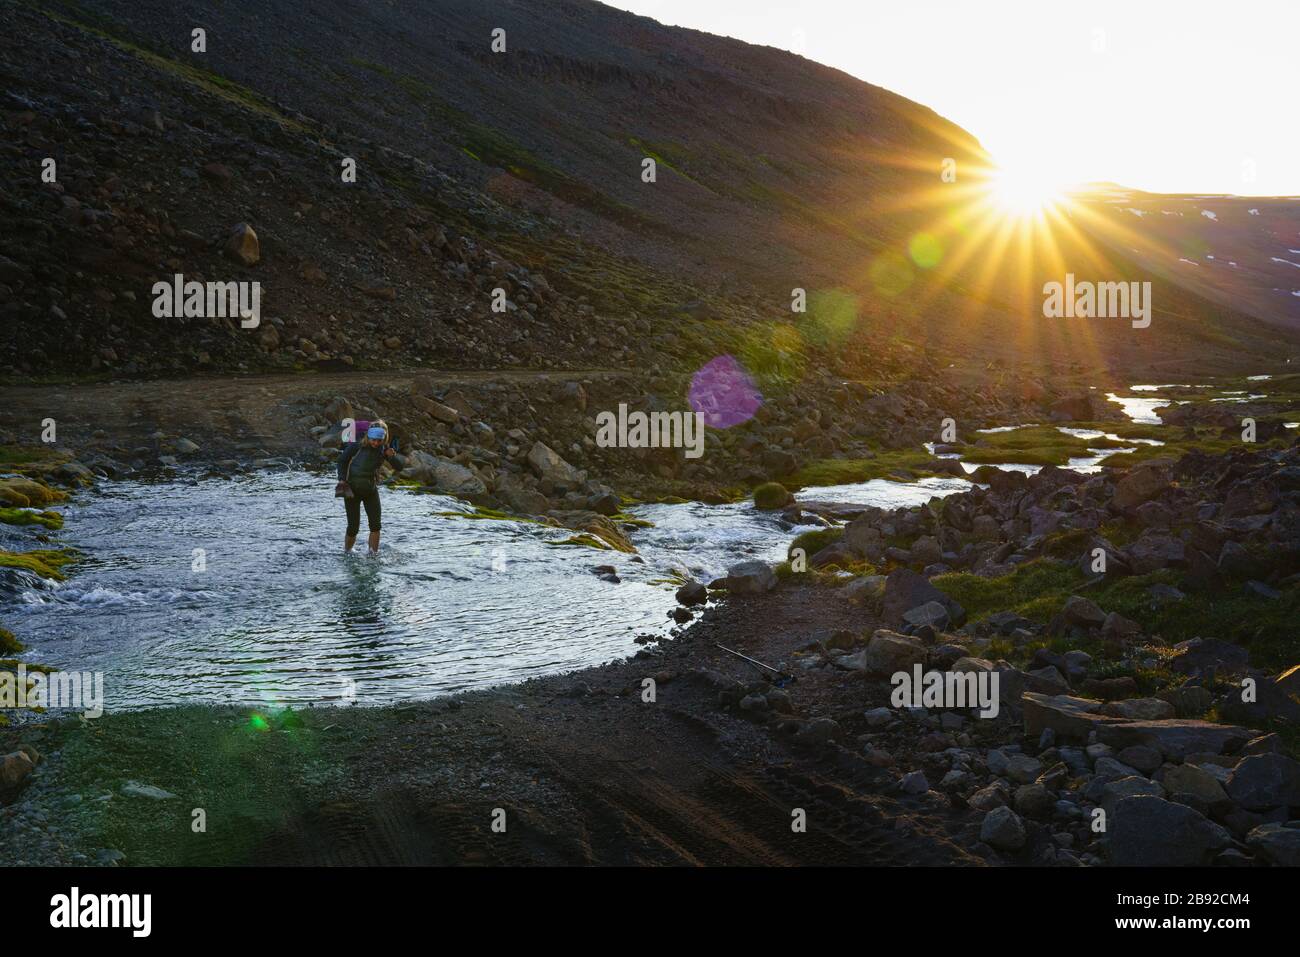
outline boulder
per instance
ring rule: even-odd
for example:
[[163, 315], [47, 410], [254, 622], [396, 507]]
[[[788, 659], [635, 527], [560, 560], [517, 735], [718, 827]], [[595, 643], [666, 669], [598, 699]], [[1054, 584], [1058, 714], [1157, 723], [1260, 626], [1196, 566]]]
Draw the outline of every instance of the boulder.
[[1281, 754], [1272, 753], [1248, 756], [1239, 762], [1228, 778], [1226, 788], [1228, 796], [1247, 810], [1262, 811], [1277, 807], [1300, 806], [1300, 763]]
[[900, 671], [910, 671], [913, 665], [918, 663], [924, 665], [927, 658], [927, 650], [923, 645], [903, 635], [883, 629], [875, 632], [862, 653], [863, 669], [870, 674], [888, 676]]
[[1024, 846], [1026, 839], [1025, 828], [1019, 816], [1008, 806], [998, 806], [987, 812], [981, 824], [980, 840], [994, 848], [1005, 851], [1017, 851]]
[[1175, 717], [1175, 708], [1171, 703], [1157, 698], [1136, 698], [1128, 700], [1112, 701], [1102, 705], [1101, 713], [1106, 716], [1130, 719], [1151, 720], [1171, 718]]
[[1131, 797], [1145, 795], [1161, 798], [1165, 797], [1165, 791], [1160, 784], [1139, 775], [1129, 775], [1108, 780], [1102, 785], [1100, 804], [1108, 816], [1113, 817], [1119, 803]]
[[400, 474], [404, 478], [413, 480], [447, 494], [462, 496], [482, 494], [487, 491], [485, 483], [473, 472], [465, 466], [423, 451], [413, 451], [407, 458], [407, 464]]
[[707, 588], [704, 584], [693, 581], [689, 581], [680, 587], [675, 594], [676, 600], [683, 606], [690, 606], [704, 604], [707, 600], [708, 595]]
[[1095, 603], [1088, 599], [1077, 595], [1067, 598], [1061, 613], [1067, 623], [1088, 629], [1099, 628], [1105, 623], [1106, 615]]
[[540, 479], [548, 480], [556, 485], [572, 489], [580, 487], [586, 481], [586, 472], [573, 467], [544, 443], [536, 441], [527, 456], [528, 464]]
[[1026, 737], [1037, 739], [1045, 728], [1050, 728], [1058, 738], [1087, 741], [1089, 734], [1105, 720], [1099, 713], [1102, 706], [1102, 702], [1063, 694], [1050, 695], [1026, 691], [1021, 696]]
[[1155, 466], [1136, 467], [1117, 483], [1112, 497], [1112, 505], [1119, 510], [1131, 509], [1157, 496], [1170, 485], [1170, 475], [1164, 468]]
[[763, 594], [776, 587], [777, 579], [772, 569], [764, 562], [755, 560], [741, 563], [729, 568], [725, 581], [728, 592], [734, 595]]
[[260, 259], [260, 244], [257, 234], [249, 224], [241, 222], [232, 228], [225, 245], [225, 252], [232, 258], [247, 266], [255, 265]]
[[1287, 824], [1272, 822], [1254, 828], [1246, 834], [1246, 844], [1261, 857], [1270, 863], [1282, 866], [1300, 866], [1300, 822], [1291, 822]]
[[946, 595], [919, 574], [907, 568], [899, 568], [890, 573], [886, 580], [882, 604], [882, 619], [889, 624], [902, 624], [906, 612], [930, 602], [937, 602], [947, 609], [951, 625], [959, 628], [966, 620], [966, 612], [957, 602]]
[[1209, 864], [1216, 853], [1231, 844], [1231, 834], [1190, 807], [1148, 795], [1126, 797], [1118, 802], [1110, 821], [1110, 855], [1113, 863], [1122, 866], [1200, 866]]
[[1209, 806], [1226, 800], [1227, 796], [1223, 786], [1212, 773], [1196, 765], [1184, 764], [1171, 767], [1165, 773], [1161, 783], [1171, 797], [1179, 794], [1190, 795]]
[[1200, 752], [1215, 754], [1232, 753], [1251, 739], [1253, 732], [1231, 725], [1223, 725], [1196, 719], [1173, 719], [1146, 721], [1128, 721], [1109, 719], [1097, 726], [1098, 741], [1119, 750], [1136, 744], [1154, 748], [1167, 758], [1181, 760], [1188, 755]]
[[1194, 638], [1174, 645], [1176, 654], [1171, 657], [1168, 663], [1171, 670], [1184, 675], [1200, 675], [1211, 669], [1227, 673], [1238, 673], [1249, 665], [1249, 653], [1247, 649], [1233, 643], [1213, 638]]
[[27, 754], [22, 751], [17, 751], [0, 757], [0, 801], [7, 801], [13, 798], [24, 785], [27, 778], [35, 768], [35, 764]]

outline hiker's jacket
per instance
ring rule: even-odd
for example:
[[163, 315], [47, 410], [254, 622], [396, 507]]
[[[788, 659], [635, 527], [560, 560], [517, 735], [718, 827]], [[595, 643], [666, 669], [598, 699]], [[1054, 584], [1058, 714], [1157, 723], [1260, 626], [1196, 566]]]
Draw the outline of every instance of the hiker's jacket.
[[347, 481], [357, 495], [366, 495], [377, 486], [377, 471], [386, 463], [385, 451], [388, 447], [395, 449], [395, 445], [382, 445], [376, 449], [365, 441], [357, 441], [349, 444], [343, 449], [338, 462], [338, 477], [340, 481]]

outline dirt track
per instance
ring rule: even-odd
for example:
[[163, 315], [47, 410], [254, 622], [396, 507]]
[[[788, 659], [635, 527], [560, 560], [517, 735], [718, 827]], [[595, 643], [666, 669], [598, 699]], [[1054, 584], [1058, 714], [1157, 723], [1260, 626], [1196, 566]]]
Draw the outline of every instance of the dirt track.
[[469, 386], [487, 383], [568, 381], [630, 375], [630, 371], [592, 370], [548, 371], [522, 370], [460, 370], [415, 369], [398, 371], [323, 372], [294, 375], [275, 374], [61, 385], [6, 386], [0, 389], [0, 430], [13, 431], [22, 441], [37, 442], [44, 417], [56, 420], [60, 442], [78, 445], [100, 429], [120, 443], [145, 440], [155, 430], [192, 437], [203, 446], [214, 440], [238, 448], [262, 448], [270, 454], [289, 454], [303, 450], [305, 430], [295, 421], [302, 412], [295, 406], [306, 399], [381, 387], [407, 389], [416, 377], [431, 377], [441, 386]]

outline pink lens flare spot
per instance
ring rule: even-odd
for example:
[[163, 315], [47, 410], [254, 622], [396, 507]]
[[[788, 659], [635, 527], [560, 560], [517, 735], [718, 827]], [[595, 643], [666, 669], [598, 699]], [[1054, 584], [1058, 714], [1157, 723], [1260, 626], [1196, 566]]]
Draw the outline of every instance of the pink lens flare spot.
[[754, 381], [737, 360], [730, 355], [722, 355], [710, 361], [694, 374], [689, 390], [688, 401], [692, 410], [701, 414], [705, 425], [715, 428], [728, 428], [744, 423], [753, 417], [764, 400]]

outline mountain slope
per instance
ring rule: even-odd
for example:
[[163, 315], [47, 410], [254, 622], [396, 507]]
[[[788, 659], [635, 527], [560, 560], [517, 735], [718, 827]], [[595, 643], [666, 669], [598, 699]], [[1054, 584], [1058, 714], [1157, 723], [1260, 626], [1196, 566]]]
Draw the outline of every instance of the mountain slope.
[[[1252, 318], [1174, 277], [1157, 281], [1156, 333], [1136, 336], [1125, 323], [1066, 324], [1042, 319], [1042, 282], [1062, 271], [1047, 257], [1026, 264], [983, 230], [970, 188], [987, 160], [974, 137], [913, 102], [788, 53], [680, 29], [588, 2], [424, 0], [408, 3], [208, 3], [155, 0], [3, 1], [21, 27], [0, 45], [0, 73], [5, 81], [5, 218], [18, 228], [4, 244], [3, 310], [15, 320], [1, 344], [14, 374], [163, 371], [319, 364], [597, 365], [614, 363], [688, 370], [724, 351], [740, 354], [759, 373], [795, 374], [809, 359], [867, 375], [998, 357], [1033, 368], [1139, 368], [1181, 357], [1202, 366], [1254, 368], [1277, 347]], [[261, 281], [274, 334], [201, 323], [163, 325], [148, 312], [148, 289], [171, 274]], [[1050, 240], [1071, 270], [1103, 280], [1151, 278], [1124, 252], [1069, 233]], [[221, 256], [226, 233], [248, 221], [262, 240], [262, 260], [248, 268]], [[44, 155], [60, 160], [57, 188], [33, 178]], [[917, 238], [937, 243], [941, 264], [917, 261]], [[955, 159], [961, 182], [949, 187], [938, 176], [945, 158]], [[792, 289], [809, 291], [809, 314], [791, 312]], [[497, 286], [511, 297], [506, 315], [488, 308]], [[339, 181], [344, 157], [357, 160], [357, 183]], [[206, 53], [190, 50], [192, 29], [206, 30]], [[492, 30], [505, 29], [506, 52], [491, 52]], [[644, 159], [657, 161], [656, 182], [641, 180]]]

